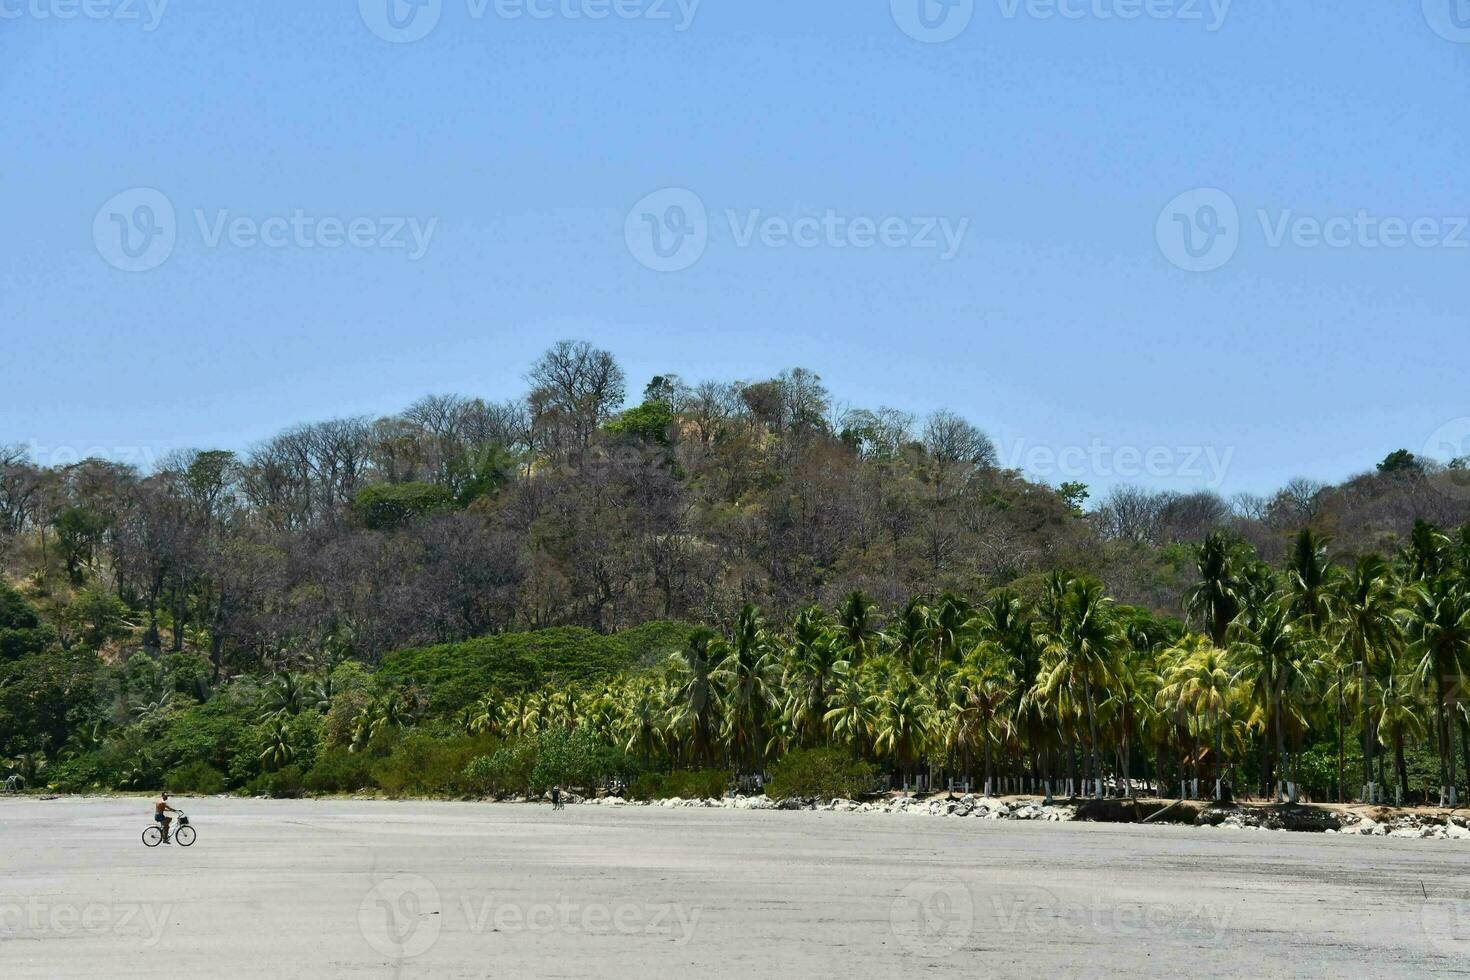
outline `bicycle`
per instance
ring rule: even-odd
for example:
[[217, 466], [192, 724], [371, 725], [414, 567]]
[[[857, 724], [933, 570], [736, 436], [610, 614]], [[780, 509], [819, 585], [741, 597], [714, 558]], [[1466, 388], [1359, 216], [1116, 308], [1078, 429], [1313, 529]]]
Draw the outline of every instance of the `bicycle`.
[[[184, 847], [192, 845], [198, 836], [194, 827], [190, 824], [186, 814], [179, 812], [177, 818], [171, 840]], [[162, 826], [157, 821], [142, 832], [142, 840], [146, 847], [156, 847], [164, 841]]]

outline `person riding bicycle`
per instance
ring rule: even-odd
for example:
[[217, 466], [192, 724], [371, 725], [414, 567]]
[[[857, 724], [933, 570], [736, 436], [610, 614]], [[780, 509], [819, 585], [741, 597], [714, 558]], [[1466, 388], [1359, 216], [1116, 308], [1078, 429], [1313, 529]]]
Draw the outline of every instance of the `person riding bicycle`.
[[164, 843], [170, 843], [170, 827], [172, 820], [165, 812], [180, 812], [168, 804], [169, 796], [168, 792], [163, 792], [160, 799], [155, 802], [155, 821], [162, 824]]

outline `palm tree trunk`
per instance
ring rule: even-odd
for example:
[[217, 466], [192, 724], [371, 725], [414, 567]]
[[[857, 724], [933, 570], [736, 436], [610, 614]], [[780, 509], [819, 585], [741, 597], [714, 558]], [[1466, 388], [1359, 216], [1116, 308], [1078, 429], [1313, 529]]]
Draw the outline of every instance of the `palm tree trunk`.
[[1394, 745], [1395, 759], [1400, 795], [1400, 805], [1407, 796], [1409, 792], [1405, 759], [1403, 734], [1401, 726], [1394, 726]]
[[1364, 763], [1364, 774], [1365, 792], [1368, 797], [1367, 802], [1374, 802], [1373, 781], [1373, 759], [1375, 739], [1370, 711], [1369, 678], [1366, 650], [1360, 657], [1360, 700], [1362, 707], [1362, 728]]
[[1089, 732], [1091, 769], [1094, 782], [1093, 790], [1096, 798], [1101, 799], [1103, 795], [1102, 788], [1102, 776], [1098, 751], [1098, 734], [1095, 716], [1090, 678], [1084, 672], [1084, 690]]
[[1445, 689], [1445, 679], [1443, 670], [1436, 669], [1436, 683], [1438, 698], [1436, 709], [1436, 733], [1439, 744], [1441, 787], [1441, 806], [1446, 805], [1453, 794], [1455, 780], [1453, 750], [1450, 738], [1449, 713], [1448, 709], [1449, 703], [1448, 693]]

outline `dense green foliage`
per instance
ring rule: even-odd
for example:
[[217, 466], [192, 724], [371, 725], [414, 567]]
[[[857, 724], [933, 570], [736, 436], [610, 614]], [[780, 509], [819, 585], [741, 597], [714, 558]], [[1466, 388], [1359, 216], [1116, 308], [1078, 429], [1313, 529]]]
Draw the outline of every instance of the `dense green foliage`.
[[365, 527], [375, 530], [396, 528], [412, 520], [451, 506], [455, 500], [453, 494], [445, 487], [418, 482], [395, 484], [377, 484], [365, 487], [353, 497], [352, 512]]
[[528, 633], [503, 634], [457, 643], [399, 652], [385, 657], [378, 674], [391, 683], [415, 683], [427, 692], [431, 709], [451, 713], [467, 706], [488, 688], [510, 691], [538, 688], [554, 678], [585, 682], [625, 671], [639, 665], [662, 660], [680, 648], [690, 627], [676, 623], [651, 623], [611, 636], [603, 636], [585, 628], [559, 627]]
[[55, 641], [55, 631], [48, 625], [42, 622], [35, 608], [16, 591], [0, 580], [0, 660], [13, 660], [42, 651], [49, 644]]
[[849, 753], [827, 748], [791, 751], [774, 764], [766, 787], [769, 794], [778, 798], [800, 797], [829, 800], [837, 798], [851, 799], [872, 793], [878, 785], [878, 766], [853, 758]]
[[1292, 785], [1315, 795], [1357, 795], [1368, 782], [1432, 797], [1470, 774], [1470, 734], [1462, 685], [1470, 666], [1470, 464], [1394, 451], [1374, 470], [1334, 487], [1299, 479], [1268, 498], [1116, 488], [1097, 500], [1075, 472], [1050, 487], [1011, 467], [979, 428], [944, 410], [922, 421], [890, 408], [838, 410], [817, 374], [797, 368], [760, 381], [691, 383], [660, 375], [626, 411], [626, 379], [608, 352], [564, 342], [532, 365], [530, 392], [505, 402], [432, 396], [389, 418], [335, 420], [291, 429], [244, 454], [215, 449], [170, 454], [148, 473], [99, 459], [48, 468], [0, 445], [0, 751], [6, 778], [29, 787], [153, 789], [170, 782], [199, 791], [500, 795], [533, 792], [552, 782], [705, 796], [772, 777], [781, 788], [857, 779], [874, 766], [889, 783], [1008, 780], [1090, 791], [1220, 779], [1267, 794]]

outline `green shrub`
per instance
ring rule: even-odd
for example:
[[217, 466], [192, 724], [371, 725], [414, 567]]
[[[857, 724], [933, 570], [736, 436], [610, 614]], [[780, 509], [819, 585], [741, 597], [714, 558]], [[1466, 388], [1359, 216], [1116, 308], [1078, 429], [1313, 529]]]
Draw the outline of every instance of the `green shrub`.
[[55, 629], [42, 620], [34, 606], [4, 582], [0, 580], [0, 660], [11, 660], [41, 652], [57, 639]]
[[669, 786], [674, 796], [686, 799], [722, 798], [734, 775], [728, 770], [698, 770], [696, 771], [676, 771], [669, 776]]
[[306, 772], [303, 780], [305, 788], [314, 793], [331, 793], [354, 792], [372, 784], [372, 760], [362, 754], [338, 747], [323, 751], [312, 768]]
[[408, 482], [396, 484], [378, 484], [365, 487], [356, 494], [351, 505], [353, 513], [364, 526], [377, 530], [393, 528], [438, 510], [454, 506], [453, 494], [446, 488], [421, 482]]
[[469, 705], [489, 690], [510, 693], [536, 688], [554, 679], [581, 681], [611, 676], [643, 664], [660, 663], [683, 646], [691, 628], [685, 624], [655, 621], [611, 637], [580, 627], [558, 627], [522, 633], [508, 633], [461, 642], [399, 651], [386, 656], [376, 676], [380, 683], [396, 686], [421, 685], [427, 690], [430, 710], [441, 715], [450, 715]]
[[481, 797], [491, 796], [494, 790], [493, 775], [493, 762], [492, 757], [482, 755], [475, 758], [466, 766], [462, 774], [462, 780], [471, 794]]
[[669, 781], [667, 775], [659, 773], [643, 773], [630, 782], [627, 788], [626, 794], [630, 799], [641, 800], [651, 800], [667, 798], [673, 795], [669, 790]]
[[71, 793], [112, 786], [114, 781], [104, 767], [102, 753], [90, 752], [56, 763], [47, 770], [45, 776], [47, 784], [62, 792]]
[[644, 800], [673, 798], [692, 799], [722, 798], [731, 781], [733, 773], [723, 770], [699, 770], [695, 771], [679, 771], [669, 774], [645, 773], [636, 777], [629, 783], [627, 793], [630, 798]]
[[303, 794], [303, 776], [300, 768], [293, 764], [274, 772], [262, 773], [246, 785], [245, 790], [248, 795], [267, 796], [274, 798], [300, 798]]
[[208, 764], [200, 761], [190, 761], [176, 767], [165, 776], [165, 785], [170, 791], [209, 795], [223, 792], [226, 786], [224, 775]]
[[765, 791], [774, 799], [797, 797], [825, 799], [858, 797], [874, 791], [878, 768], [868, 763], [853, 759], [849, 754], [835, 749], [820, 748], [790, 752], [774, 765]]
[[531, 739], [513, 739], [502, 744], [491, 754], [478, 756], [468, 764], [462, 774], [467, 790], [482, 795], [504, 796], [529, 792], [531, 774], [537, 763], [538, 743]]
[[484, 754], [494, 743], [493, 737], [485, 736], [437, 739], [426, 733], [410, 732], [403, 734], [388, 756], [374, 763], [371, 770], [373, 781], [392, 797], [443, 794], [463, 795], [471, 791], [463, 777], [466, 766], [476, 757]]
[[554, 785], [594, 790], [613, 779], [629, 779], [637, 767], [624, 752], [601, 742], [586, 729], [547, 731], [539, 736], [537, 760], [529, 776], [529, 785], [533, 792], [540, 792]]

